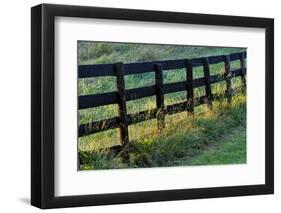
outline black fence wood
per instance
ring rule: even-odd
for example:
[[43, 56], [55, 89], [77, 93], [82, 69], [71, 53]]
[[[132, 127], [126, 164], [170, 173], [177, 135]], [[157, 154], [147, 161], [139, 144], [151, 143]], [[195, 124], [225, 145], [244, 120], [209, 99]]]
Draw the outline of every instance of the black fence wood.
[[[163, 70], [169, 70], [185, 68], [186, 66], [186, 59], [181, 59], [179, 60], [174, 60], [156, 61], [150, 62], [134, 63], [124, 64], [124, 75], [139, 74], [141, 73], [152, 72], [154, 71], [154, 64], [158, 63], [163, 65]], [[92, 65], [78, 65], [79, 72], [78, 74], [79, 78], [86, 78], [106, 76], [115, 76], [114, 68], [115, 64], [96, 64]], [[209, 64], [214, 64], [224, 62], [224, 59], [222, 55], [218, 56], [211, 56], [207, 57], [209, 61]], [[239, 53], [234, 53], [229, 55], [230, 61], [239, 60], [242, 55], [242, 58], [246, 58], [246, 52], [241, 52]], [[189, 60], [190, 64], [194, 67], [203, 66], [201, 58], [194, 58]]]
[[204, 72], [205, 84], [205, 90], [207, 102], [210, 109], [212, 109], [212, 104], [213, 98], [210, 79], [210, 74], [209, 59], [205, 57], [206, 58], [202, 58], [203, 68]]
[[[234, 93], [231, 82], [231, 78], [240, 76], [242, 85], [240, 89], [234, 91], [245, 91], [246, 87], [246, 67], [244, 59], [246, 58], [246, 52], [242, 53], [236, 53], [225, 56], [213, 56], [202, 58], [173, 60], [126, 64], [120, 63], [114, 64], [92, 65], [83, 65], [79, 66], [79, 78], [87, 78], [97, 76], [117, 76], [117, 91], [99, 94], [92, 94], [79, 96], [79, 110], [108, 105], [111, 104], [118, 104], [119, 108], [119, 116], [98, 121], [91, 122], [86, 124], [79, 125], [79, 137], [81, 137], [111, 129], [120, 128], [121, 142], [121, 149], [129, 143], [129, 139], [128, 126], [151, 119], [157, 119], [159, 131], [163, 129], [165, 125], [165, 115], [169, 115], [180, 112], [187, 111], [190, 116], [194, 113], [194, 108], [202, 104], [206, 104], [206, 100], [212, 101], [215, 99], [221, 99], [222, 94], [213, 94], [211, 88], [211, 84], [217, 83], [225, 80], [227, 85], [226, 94], [229, 103]], [[144, 87], [125, 90], [125, 84], [124, 75], [143, 73], [146, 72], [155, 72], [156, 84]], [[157, 108], [144, 111], [133, 114], [127, 114], [126, 105], [126, 101], [138, 99], [156, 95]], [[170, 70], [184, 68], [186, 69], [186, 81], [163, 84], [163, 70]], [[187, 100], [182, 102], [166, 106], [164, 104], [164, 94], [181, 91], [187, 91]], [[221, 74], [210, 75], [210, 64], [214, 64], [224, 62], [225, 66], [225, 72], [222, 76]], [[193, 79], [193, 67], [203, 66], [204, 70], [204, 77]], [[206, 94], [203, 96], [194, 98], [194, 88], [202, 87], [205, 86]], [[240, 60], [240, 69], [230, 70], [230, 61]]]
[[192, 64], [191, 64], [189, 59], [186, 59], [185, 64], [186, 62], [186, 79], [187, 97], [187, 110], [189, 115], [193, 115], [194, 111], [194, 96], [193, 73], [193, 68]]
[[164, 105], [164, 98], [163, 79], [163, 68], [161, 64], [155, 64], [154, 67], [155, 71], [156, 89], [156, 98], [157, 116], [158, 128], [161, 132], [165, 126], [165, 122]]
[[227, 102], [230, 103], [231, 103], [232, 99], [232, 82], [231, 80], [232, 76], [232, 72], [230, 70], [230, 59], [228, 55], [225, 55], [224, 57], [225, 73], [226, 87], [226, 91], [225, 93], [227, 98]]
[[246, 80], [245, 73], [246, 75], [245, 66], [245, 58], [244, 54], [246, 53], [241, 53], [239, 56], [241, 71], [241, 79], [243, 87], [242, 91], [243, 91], [244, 94], [246, 91]]
[[[109, 92], [107, 93], [103, 93], [87, 95], [83, 95], [79, 96], [79, 110], [114, 104], [118, 104], [118, 92]], [[155, 95], [156, 93], [156, 85], [151, 85], [153, 86], [149, 86], [138, 88], [130, 89], [126, 90], [126, 101], [129, 101]], [[181, 82], [176, 82], [164, 84], [163, 85], [164, 94], [172, 93], [175, 92], [186, 91], [187, 85], [186, 80]], [[205, 85], [205, 77], [201, 78], [193, 79], [193, 88], [201, 87]], [[225, 79], [225, 76], [219, 75], [221, 74], [217, 74], [209, 77], [210, 82], [211, 84], [219, 82]], [[231, 77], [241, 76], [241, 69], [231, 70]]]
[[123, 63], [116, 63], [114, 69], [117, 79], [117, 87], [119, 98], [118, 97], [119, 115], [121, 120], [120, 124], [120, 128], [121, 142], [122, 146], [126, 146], [129, 142], [128, 122], [128, 119], [126, 105], [126, 92], [125, 88], [124, 71], [124, 67]]
[[121, 122], [119, 117], [115, 117], [111, 118], [99, 121], [95, 121], [87, 124], [83, 124], [79, 126], [78, 134], [79, 136], [80, 137], [96, 133], [112, 129], [120, 127], [120, 124]]

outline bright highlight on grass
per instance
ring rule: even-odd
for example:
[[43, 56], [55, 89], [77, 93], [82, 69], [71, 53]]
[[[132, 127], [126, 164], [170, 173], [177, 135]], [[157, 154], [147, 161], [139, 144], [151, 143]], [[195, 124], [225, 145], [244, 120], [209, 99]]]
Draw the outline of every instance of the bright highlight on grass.
[[[232, 78], [232, 86], [235, 91], [231, 104], [227, 102], [225, 94], [226, 86], [225, 81], [211, 85], [212, 93], [219, 94], [213, 102], [212, 109], [206, 104], [194, 108], [194, 115], [190, 116], [186, 111], [165, 116], [165, 128], [159, 132], [156, 119], [151, 119], [129, 126], [130, 145], [119, 152], [109, 149], [120, 144], [120, 133], [118, 128], [97, 133], [78, 138], [78, 145], [80, 164], [80, 170], [118, 169], [123, 168], [142, 168], [157, 167], [203, 165], [235, 164], [246, 163], [246, 94], [241, 91], [241, 78]], [[244, 51], [246, 49], [238, 48], [196, 47], [183, 46], [113, 43], [92, 42], [78, 42], [79, 64], [99, 64], [114, 63], [120, 61], [126, 63], [173, 59], [189, 58], [227, 54]], [[78, 80], [78, 95], [86, 95], [117, 91], [116, 77], [107, 77], [84, 78]], [[118, 104], [111, 104], [104, 106], [87, 109], [79, 110], [79, 125], [114, 117], [118, 117]], [[125, 76], [125, 83], [126, 89], [136, 88], [155, 85], [155, 76], [153, 72]], [[127, 114], [133, 114], [147, 110], [152, 110], [156, 108], [156, 95], [126, 102]], [[163, 71], [163, 80], [165, 84], [187, 80], [185, 69], [176, 69], [168, 71]], [[186, 101], [187, 91], [169, 93], [164, 96], [165, 106]], [[225, 70], [224, 63], [210, 65], [210, 75], [224, 74]], [[204, 77], [203, 67], [197, 67], [192, 70], [194, 79]], [[205, 95], [205, 86], [194, 89], [194, 98]], [[231, 63], [231, 69], [237, 69], [241, 65], [237, 59]]]

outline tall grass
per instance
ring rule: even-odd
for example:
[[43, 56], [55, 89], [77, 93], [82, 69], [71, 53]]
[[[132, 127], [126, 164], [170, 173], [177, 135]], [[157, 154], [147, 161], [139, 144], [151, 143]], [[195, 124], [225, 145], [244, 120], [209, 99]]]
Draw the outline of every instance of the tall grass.
[[[120, 144], [120, 137], [118, 129], [110, 130], [79, 138], [78, 145], [81, 162], [81, 169], [103, 169], [114, 168], [145, 167], [200, 164], [196, 160], [192, 161], [192, 159], [208, 147], [212, 147], [218, 140], [237, 128], [244, 132], [246, 131], [245, 123], [246, 111], [246, 97], [243, 95], [238, 95], [233, 100], [231, 108], [226, 103], [224, 98], [215, 102], [213, 111], [210, 111], [205, 105], [195, 108], [195, 117], [189, 118], [186, 112], [174, 114], [166, 117], [165, 121], [166, 127], [160, 134], [157, 128], [157, 123], [155, 119], [150, 120], [129, 126], [129, 136], [130, 140], [129, 161], [125, 162], [121, 156], [113, 156], [105, 150], [100, 152], [100, 149]], [[214, 48], [200, 47], [147, 45], [131, 44], [84, 42], [79, 42], [79, 47], [78, 51], [79, 57], [79, 64], [106, 63], [114, 63], [120, 61], [125, 63], [158, 60], [189, 58], [215, 55], [228, 54], [245, 50], [241, 48]], [[116, 77], [96, 77], [98, 78], [80, 79], [78, 82], [78, 95], [84, 95], [116, 91]], [[79, 124], [85, 124], [90, 122], [118, 116], [118, 107], [115, 103], [111, 105], [104, 106], [91, 109], [79, 110]], [[126, 89], [136, 88], [155, 84], [155, 74], [153, 72], [135, 75], [130, 75], [125, 77], [125, 83]], [[127, 110], [130, 115], [144, 110], [150, 110], [156, 108], [156, 103], [155, 96], [148, 97], [127, 102]], [[175, 69], [177, 70], [164, 71], [164, 83], [168, 83], [182, 81], [186, 79], [185, 69]], [[165, 95], [165, 105], [181, 102], [186, 100], [186, 92], [184, 91]], [[209, 66], [211, 75], [224, 73], [224, 63]], [[212, 85], [212, 93], [224, 94], [226, 87], [225, 82]], [[194, 69], [194, 78], [203, 77], [203, 67], [198, 67]], [[205, 87], [194, 89], [196, 98], [205, 94]], [[230, 63], [232, 69], [238, 68], [240, 64], [238, 60]], [[233, 79], [233, 86], [236, 87], [240, 85], [240, 79]], [[240, 159], [244, 159], [242, 155]]]
[[[193, 117], [188, 116], [187, 112], [178, 113], [168, 117], [164, 131], [160, 135], [155, 122], [150, 121], [136, 125], [130, 129], [131, 133], [131, 138], [129, 150], [129, 161], [124, 161], [121, 154], [116, 156], [110, 154], [109, 150], [94, 150], [80, 153], [81, 163], [81, 169], [103, 169], [126, 168], [152, 167], [186, 165], [202, 165], [207, 164], [242, 163], [246, 163], [246, 135], [246, 99], [244, 95], [238, 95], [233, 98], [231, 107], [224, 101], [218, 101], [214, 102], [214, 109], [211, 111], [204, 105], [201, 110], [197, 109]], [[222, 149], [221, 153], [225, 152], [220, 162], [214, 155], [214, 161], [206, 159], [211, 156], [203, 153], [207, 150], [212, 153], [219, 147], [224, 146], [227, 142], [238, 143], [237, 147], [234, 147], [231, 153], [226, 150]], [[227, 159], [231, 155], [238, 156], [230, 162]], [[238, 138], [233, 138], [233, 134]], [[231, 150], [230, 146], [226, 147]]]

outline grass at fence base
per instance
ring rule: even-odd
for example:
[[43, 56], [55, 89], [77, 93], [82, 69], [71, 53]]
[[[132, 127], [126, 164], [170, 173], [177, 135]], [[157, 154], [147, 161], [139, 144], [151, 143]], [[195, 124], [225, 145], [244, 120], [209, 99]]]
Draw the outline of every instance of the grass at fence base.
[[[215, 102], [214, 111], [210, 112], [206, 106], [196, 107], [194, 119], [188, 118], [186, 112], [174, 114], [165, 118], [165, 129], [160, 136], [158, 131], [156, 119], [150, 120], [129, 126], [130, 146], [128, 163], [124, 161], [120, 155], [114, 156], [106, 151], [96, 151], [111, 146], [120, 145], [119, 129], [114, 129], [79, 138], [78, 145], [81, 162], [80, 169], [105, 169], [167, 166], [236, 163], [245, 162], [246, 158], [246, 126], [246, 98], [242, 95], [234, 97], [231, 110], [227, 108], [225, 98], [222, 98], [223, 102]], [[227, 54], [244, 51], [244, 48], [202, 47], [159, 45], [110, 43], [92, 42], [79, 42], [78, 55], [78, 64], [101, 64], [121, 62], [128, 63], [149, 61], [193, 58], [205, 56]], [[79, 79], [78, 84], [78, 95], [84, 95], [116, 91], [116, 77], [102, 77]], [[113, 104], [90, 109], [79, 110], [79, 125], [118, 116], [118, 104]], [[126, 76], [125, 81], [126, 89], [155, 85], [155, 72], [146, 73]], [[127, 113], [134, 113], [155, 108], [155, 96], [127, 102]], [[186, 69], [177, 69], [163, 72], [164, 83], [178, 82], [186, 80]], [[165, 95], [165, 105], [186, 101], [186, 91]], [[210, 75], [224, 74], [224, 63], [210, 65]], [[212, 85], [212, 93], [224, 93], [226, 88], [225, 82]], [[192, 69], [195, 78], [203, 77], [203, 66]], [[205, 94], [205, 87], [194, 89], [194, 96], [198, 97]], [[231, 61], [231, 69], [240, 68], [240, 61]], [[241, 85], [240, 77], [232, 79], [233, 87]], [[230, 143], [232, 137], [235, 137], [234, 143]], [[214, 153], [218, 158], [211, 157]], [[205, 115], [198, 115], [204, 111]]]
[[180, 113], [170, 116], [166, 116], [166, 127], [161, 135], [157, 130], [157, 125], [155, 121], [143, 122], [137, 125], [130, 126], [130, 145], [128, 148], [129, 159], [125, 161], [120, 154], [116, 156], [105, 150], [98, 151], [100, 147], [90, 151], [86, 151], [85, 147], [81, 146], [79, 154], [81, 162], [80, 169], [85, 170], [128, 168], [164, 167], [173, 166], [196, 165], [231, 164], [246, 163], [246, 97], [242, 95], [233, 96], [233, 101], [230, 107], [225, 100], [214, 102], [214, 108], [211, 112], [205, 105], [195, 108], [195, 117], [188, 117], [186, 112]]
[[[236, 164], [245, 163], [246, 161], [246, 133], [245, 129], [242, 129], [245, 127], [240, 127], [233, 129], [230, 134], [225, 136], [221, 138], [219, 143], [211, 147], [199, 156], [191, 160], [191, 165], [208, 165], [231, 164]], [[178, 163], [183, 164], [187, 164], [190, 160], [191, 159], [183, 159]]]

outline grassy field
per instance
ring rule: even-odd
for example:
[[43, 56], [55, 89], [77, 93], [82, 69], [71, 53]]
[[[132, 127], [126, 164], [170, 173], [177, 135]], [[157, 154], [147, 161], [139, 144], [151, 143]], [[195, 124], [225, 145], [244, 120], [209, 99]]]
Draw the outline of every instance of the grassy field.
[[[115, 129], [79, 138], [78, 145], [81, 162], [80, 170], [95, 169], [134, 168], [145, 167], [197, 165], [246, 163], [246, 95], [238, 94], [233, 100], [231, 107], [226, 103], [225, 98], [216, 101], [211, 112], [207, 106], [195, 107], [195, 117], [188, 116], [186, 112], [166, 116], [166, 129], [160, 134], [157, 128], [157, 123], [155, 119], [129, 126], [129, 134], [131, 146], [129, 148], [129, 159], [124, 160], [121, 153], [116, 156], [106, 150], [100, 151], [100, 149], [120, 144], [119, 130]], [[121, 61], [125, 63], [172, 59], [190, 58], [214, 55], [228, 54], [245, 50], [241, 48], [233, 48], [173, 46], [144, 45], [111, 43], [78, 42], [78, 64], [114, 63]], [[79, 79], [78, 84], [78, 94], [83, 95], [116, 91], [116, 77], [98, 77], [97, 78]], [[79, 111], [79, 124], [83, 124], [112, 117], [118, 116], [118, 106], [115, 104]], [[126, 89], [136, 88], [155, 84], [154, 72], [142, 74], [125, 76]], [[156, 108], [156, 96], [149, 97], [127, 102], [127, 110], [129, 114]], [[164, 83], [183, 81], [186, 77], [185, 69], [164, 71]], [[165, 106], [187, 100], [185, 91], [165, 95]], [[209, 66], [212, 75], [224, 72], [224, 63]], [[225, 94], [225, 82], [212, 85], [213, 93]], [[203, 77], [203, 67], [194, 69], [194, 78]], [[195, 89], [195, 98], [205, 94], [204, 87]], [[232, 69], [240, 67], [239, 61], [235, 61], [230, 64]], [[234, 88], [240, 85], [240, 79], [236, 77], [233, 81]]]

